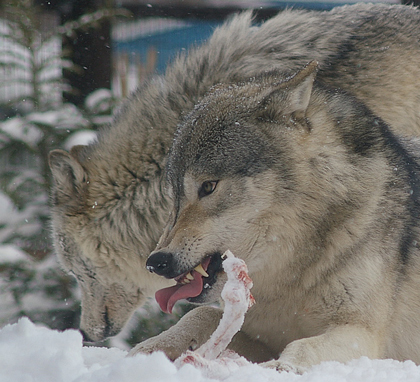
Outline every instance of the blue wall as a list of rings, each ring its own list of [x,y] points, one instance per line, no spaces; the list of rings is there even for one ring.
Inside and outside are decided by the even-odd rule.
[[[114,42],[113,48],[115,53],[119,54],[125,52],[129,54],[134,53],[139,54],[142,59],[147,57],[147,52],[153,47],[158,53],[158,59],[156,68],[157,72],[162,73],[170,60],[182,49],[187,49],[194,44],[199,44],[211,36],[214,30],[222,22],[194,21],[189,21],[187,26],[169,31],[157,32],[128,41],[122,42]]]

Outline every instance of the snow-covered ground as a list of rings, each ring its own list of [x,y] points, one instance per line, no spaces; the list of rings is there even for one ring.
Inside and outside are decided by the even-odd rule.
[[[404,363],[391,360],[371,360],[363,358],[344,364],[329,362],[317,365],[301,376],[286,372],[278,373],[253,364],[243,365],[224,372],[224,379],[215,379],[189,364],[178,368],[161,353],[146,355],[139,354],[134,357],[126,357],[127,352],[114,348],[109,349],[105,348],[83,347],[81,334],[75,330],[60,332],[34,325],[27,318],[23,318],[16,324],[6,326],[0,330],[0,382],[200,382],[223,380],[227,382],[287,382],[291,381],[306,382],[400,382],[420,381],[420,368],[410,361]],[[215,375],[219,374],[220,370],[214,369],[206,372]]]

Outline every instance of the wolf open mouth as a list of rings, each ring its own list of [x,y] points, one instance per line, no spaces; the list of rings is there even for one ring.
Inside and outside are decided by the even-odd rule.
[[[217,280],[217,275],[222,269],[222,257],[220,253],[218,253],[206,257],[203,261],[194,268],[174,278],[177,283],[175,286],[162,289],[156,292],[155,297],[162,311],[167,313],[171,313],[173,307],[178,300],[185,299],[191,302],[198,302]]]

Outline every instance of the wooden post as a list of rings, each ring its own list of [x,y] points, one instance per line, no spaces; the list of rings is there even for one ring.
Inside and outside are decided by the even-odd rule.
[[[99,88],[110,88],[111,76],[112,71],[111,62],[111,52],[110,21],[106,20],[97,25],[86,30],[78,31],[71,37],[65,37],[63,40],[63,49],[69,52],[69,57],[76,66],[76,72],[65,70],[64,76],[71,86],[72,90],[64,95],[66,101],[73,103],[79,106],[82,105],[87,95]],[[75,0],[67,2],[67,7],[61,9],[61,13],[62,23],[79,19],[83,14],[94,12],[105,6],[105,0]]]

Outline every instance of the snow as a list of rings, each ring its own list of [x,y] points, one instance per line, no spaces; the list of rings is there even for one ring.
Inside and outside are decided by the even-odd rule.
[[[95,91],[88,95],[85,101],[85,105],[88,110],[92,113],[105,113],[109,112],[112,108],[113,96],[111,90],[102,88]]]
[[[43,99],[49,103],[54,103],[61,98],[61,88],[63,87],[61,79],[62,67],[68,67],[68,61],[60,58],[61,46],[61,38],[58,36],[53,36],[47,39],[41,39],[41,36],[34,32],[31,37],[31,46],[26,45],[26,39],[23,35],[23,29],[9,20],[0,20],[0,102],[5,103],[24,97],[30,97],[35,93],[31,82],[32,76],[34,69],[36,72],[38,86]]]
[[[29,205],[21,210],[18,210],[9,196],[0,191],[0,243],[6,242],[8,238],[14,234],[29,235],[38,231],[40,222],[35,219],[34,217],[39,215],[41,210],[43,207],[41,203]],[[25,176],[30,176],[30,170],[24,170],[15,180],[15,185]],[[0,260],[4,259],[2,254]],[[13,188],[11,188],[12,192]]]
[[[81,334],[75,330],[60,332],[36,325],[24,317],[15,324],[5,326],[0,332],[0,382],[169,382],[206,382],[222,380],[228,382],[382,382],[386,381],[399,382],[420,381],[420,368],[410,361],[402,362],[391,360],[370,360],[366,357],[343,364],[335,362],[326,362],[313,367],[306,373],[302,375],[265,369],[255,364],[248,364],[227,370],[220,379],[205,377],[202,371],[191,365],[184,365],[179,369],[160,352],[149,355],[139,354],[133,357],[126,357],[127,352],[116,348],[83,347]]]
[[[42,138],[42,131],[36,126],[27,122],[25,119],[18,117],[12,118],[1,123],[0,128],[0,132],[13,139],[25,142],[28,146],[35,147]]]
[[[28,256],[18,247],[14,245],[10,244],[0,244],[1,263],[13,263],[19,261],[28,261]]]
[[[97,132],[96,132],[92,130],[81,130],[79,131],[74,133],[65,141],[63,146],[66,150],[70,150],[73,146],[78,145],[87,145],[96,141],[97,137]]]

